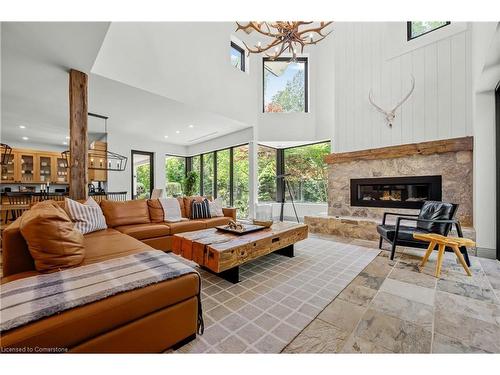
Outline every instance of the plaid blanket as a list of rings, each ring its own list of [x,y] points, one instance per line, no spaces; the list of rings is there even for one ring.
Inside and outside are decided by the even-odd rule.
[[[177,256],[154,250],[123,257],[44,275],[39,275],[13,281],[0,286],[0,333],[75,307],[101,300],[119,293],[143,287],[190,273],[198,273],[195,269],[184,262]],[[198,295],[198,333],[203,334],[203,324],[200,295]]]

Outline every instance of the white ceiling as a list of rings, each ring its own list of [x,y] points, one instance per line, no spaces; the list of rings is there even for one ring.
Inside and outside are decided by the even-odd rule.
[[[237,71],[229,65],[227,23],[208,24],[201,40],[220,46],[225,45],[224,52],[213,55],[203,55],[194,60],[190,55],[176,53],[168,46],[172,36],[161,24],[121,23],[117,26],[106,23],[4,23],[2,25],[2,120],[1,139],[5,142],[61,146],[68,136],[68,71],[72,68],[89,73],[89,112],[108,116],[108,132],[118,131],[143,138],[181,145],[190,145],[249,127],[248,111],[238,110],[248,97],[247,90],[241,90],[241,85],[250,82],[246,74]],[[182,29],[199,28],[197,23],[172,24],[169,30],[185,36],[184,45],[196,44],[199,38],[194,34],[184,35]],[[102,120],[89,118],[89,131],[103,131]],[[156,84],[154,91],[135,76],[145,77]],[[212,63],[200,64],[200,58],[213,59]],[[162,31],[161,38],[151,38],[152,33]],[[132,45],[127,41],[134,34],[136,44]],[[218,63],[223,69],[214,71]],[[212,71],[206,70],[204,66],[212,66]],[[23,136],[29,137],[28,141],[21,140]],[[175,60],[175,66],[166,63]],[[236,82],[230,77],[236,73]]]
[[[2,134],[2,142],[25,142],[21,139],[24,135],[30,139],[25,143],[60,145],[65,141],[68,134],[68,70],[73,68],[86,72],[90,71],[110,23],[2,23],[1,37],[2,58],[1,62],[2,74]],[[27,129],[19,129],[21,124]]]
[[[233,132],[246,127],[243,123],[210,112],[197,109],[192,106],[157,95],[92,73],[89,82],[90,89],[89,98],[89,108],[96,113],[108,116],[108,133],[116,131],[132,135],[138,135],[143,139],[148,139],[152,141],[161,141],[181,145],[190,145],[205,141],[209,139]]]

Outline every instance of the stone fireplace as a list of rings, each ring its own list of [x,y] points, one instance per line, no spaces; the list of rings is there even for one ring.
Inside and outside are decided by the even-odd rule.
[[[305,216],[305,222],[309,224],[311,231],[355,238],[372,239],[378,238],[375,228],[381,221],[384,211],[417,214],[424,200],[441,200],[459,204],[457,216],[464,227],[473,227],[472,201],[473,193],[472,159],[473,145],[472,137],[451,139],[395,146],[359,151],[329,154],[326,158],[328,165],[328,216]],[[471,236],[471,228],[466,233]]]

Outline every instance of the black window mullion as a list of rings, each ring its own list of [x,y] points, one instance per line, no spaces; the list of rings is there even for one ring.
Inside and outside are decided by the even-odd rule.
[[[185,177],[192,169],[192,157],[186,157],[185,160]]]
[[[214,173],[213,180],[213,199],[216,199],[217,197],[217,151],[214,151],[213,156],[213,169]]]
[[[204,169],[203,164],[203,154],[200,154],[200,196],[203,196],[204,191],[203,190],[203,173]]]
[[[276,175],[278,176],[282,176],[285,172],[284,158],[284,154],[285,150],[283,149],[277,149],[276,156]],[[276,201],[278,202],[282,202],[285,194],[285,182],[284,178],[277,178],[276,181]]]
[[[229,205],[232,207],[234,203],[234,190],[233,192],[234,186],[234,177],[233,179],[234,169],[233,160],[234,154],[233,147],[231,147],[230,150],[230,154],[229,159],[230,163],[229,168],[229,181],[230,185],[229,190],[229,201],[230,199]]]

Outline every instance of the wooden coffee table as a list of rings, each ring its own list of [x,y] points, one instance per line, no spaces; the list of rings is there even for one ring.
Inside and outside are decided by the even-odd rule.
[[[294,257],[294,244],[308,237],[308,225],[286,222],[276,222],[269,228],[243,235],[239,235],[223,232],[214,228],[191,232],[175,234],[173,238],[173,252],[195,262],[204,268],[233,283],[239,282],[239,266],[243,264],[273,252],[290,257]]]

